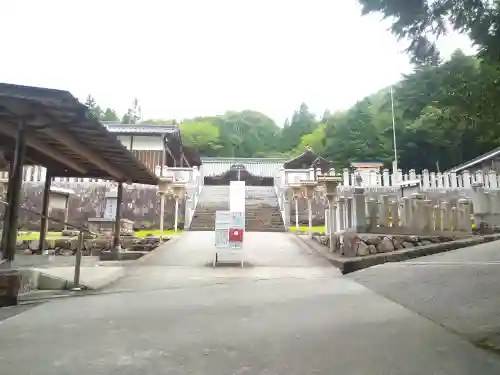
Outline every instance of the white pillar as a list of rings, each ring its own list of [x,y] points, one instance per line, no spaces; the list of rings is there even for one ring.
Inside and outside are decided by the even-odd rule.
[[[312,204],[311,199],[307,199],[308,212],[308,216],[309,234],[309,238],[311,238],[311,240],[313,236],[312,223]]]
[[[299,198],[295,198],[295,213],[296,229],[297,233],[300,229],[299,220],[298,199]]]
[[[178,222],[179,204],[179,198],[177,197],[175,197],[175,211],[174,228],[174,232],[177,232],[178,230]]]
[[[160,195],[160,241],[163,242],[164,228],[164,216],[165,200],[165,196],[162,192]]]

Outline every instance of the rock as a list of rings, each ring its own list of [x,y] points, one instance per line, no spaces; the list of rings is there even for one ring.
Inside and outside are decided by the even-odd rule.
[[[57,239],[55,242],[55,248],[58,248],[66,250],[76,250],[77,244],[77,240],[72,238],[60,238],[62,239]]]
[[[364,242],[360,241],[357,244],[357,255],[360,256],[365,256],[370,254],[370,249],[368,244],[367,246]],[[371,245],[369,246],[373,246],[375,245]]]
[[[431,245],[432,243],[431,241],[427,240],[423,240],[420,242],[422,246],[426,245]]]
[[[28,249],[25,249],[23,252],[23,254],[27,255],[31,255],[33,254],[32,250]]]
[[[404,241],[398,241],[398,238],[393,238],[392,242],[395,250],[399,250],[403,248],[402,242]]]
[[[404,248],[413,248],[416,246],[413,243],[409,242],[403,242],[402,245]]]
[[[77,230],[63,230],[61,233],[62,236],[65,237],[77,237],[79,235],[79,231]]]
[[[369,236],[362,238],[363,242],[368,245],[372,245],[377,246],[382,240],[383,239],[378,236]]]
[[[394,246],[392,241],[390,238],[386,237],[378,244],[377,248],[377,252],[382,253],[393,251],[394,251]]]
[[[410,242],[414,244],[418,242],[419,241],[419,237],[417,236],[403,236],[404,243],[405,242]]]
[[[377,249],[375,245],[369,245],[368,247],[370,255],[371,254],[377,254]]]

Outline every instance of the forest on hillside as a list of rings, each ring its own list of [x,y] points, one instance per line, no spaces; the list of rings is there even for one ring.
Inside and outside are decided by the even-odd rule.
[[[443,170],[471,159],[500,145],[500,65],[485,62],[473,56],[466,56],[460,51],[455,51],[450,60],[434,66],[426,65],[418,67],[409,75],[393,86],[398,156],[400,166],[406,170],[413,168],[418,169]],[[284,124],[278,125],[265,114],[251,110],[236,112],[231,111],[219,116],[205,116],[182,120],[179,124],[184,143],[196,149],[204,156],[237,157],[290,157],[300,154],[307,146],[334,163],[336,167],[346,167],[351,161],[370,160],[381,160],[390,166],[393,159],[392,113],[389,87],[383,89],[359,101],[346,111],[333,113],[327,111],[319,116],[310,112],[307,105],[303,103]],[[139,102],[135,100],[130,109],[121,119],[124,123],[173,123],[171,119],[141,119]],[[103,120],[120,120],[113,109],[101,109],[90,95],[86,103],[95,116]]]
[[[487,0],[465,0],[461,1],[431,0],[412,1],[404,0],[381,1],[377,0],[359,0],[363,14],[379,14],[392,23],[390,30],[398,39],[407,42],[407,51],[415,67],[414,71],[393,86],[396,132],[399,166],[405,170],[416,169],[444,170],[500,146],[500,28],[497,23],[500,18],[500,2]],[[205,116],[182,120],[180,124],[184,142],[206,156],[245,157],[290,157],[302,153],[307,146],[334,163],[335,167],[347,167],[351,161],[380,159],[389,167],[393,160],[393,139],[390,88],[381,88],[381,90],[360,100],[347,110],[334,113],[313,114],[304,102],[281,127],[264,114],[250,109],[238,112],[231,111],[219,116]],[[466,34],[477,49],[477,56],[467,56],[458,49],[448,61],[442,61],[435,40],[451,31]],[[139,103],[135,99],[133,105],[121,119],[123,123],[151,122],[160,123],[173,121],[164,119],[142,119]],[[118,120],[118,115],[111,109],[101,109],[90,95],[86,103],[96,117],[102,120]]]

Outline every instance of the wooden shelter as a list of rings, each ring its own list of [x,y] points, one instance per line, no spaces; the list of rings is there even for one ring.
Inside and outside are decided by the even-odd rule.
[[[127,150],[114,135],[107,131],[105,127],[89,113],[88,109],[67,91],[0,83],[0,148],[9,168],[9,178],[7,192],[7,205],[4,221],[2,241],[2,256],[13,261],[17,237],[17,225],[21,195],[23,166],[26,164],[41,165],[47,169],[47,173],[42,208],[42,217],[40,242],[43,249],[49,200],[50,185],[53,177],[84,177],[114,180],[118,182],[118,194],[121,195],[123,183],[138,183],[154,185],[158,183],[158,178]],[[117,209],[116,217],[119,223],[120,209]],[[116,235],[115,229],[115,244],[119,239]]]
[[[104,122],[104,124],[111,133],[115,134],[125,147],[129,149],[148,169],[154,172],[157,167],[186,167],[201,166],[201,161],[198,153],[194,150],[189,149],[183,145],[180,129],[177,124],[123,124],[115,122]]]

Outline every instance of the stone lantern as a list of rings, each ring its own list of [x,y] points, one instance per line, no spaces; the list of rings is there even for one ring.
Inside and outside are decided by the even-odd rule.
[[[178,230],[179,202],[183,200],[184,200],[186,193],[186,183],[177,182],[171,185],[173,196],[175,200],[175,212],[174,231],[177,232]]]
[[[334,207],[335,201],[338,194],[337,188],[342,182],[342,177],[338,176],[318,176],[318,182],[320,186],[322,186],[324,195],[328,201],[328,213],[327,220],[328,224],[327,229],[328,232],[326,233],[329,237],[330,248],[333,252],[336,241],[334,241],[335,225],[335,221],[336,213]]]
[[[288,190],[290,191],[293,198],[295,202],[295,217],[296,229],[297,233],[300,230],[299,217],[298,203],[300,198],[302,197],[301,185],[299,183],[295,184],[289,184],[288,186]]]
[[[170,189],[170,187],[173,181],[173,177],[160,177],[160,180],[158,186],[158,193],[160,196],[160,241],[164,242],[163,241],[164,229],[164,218],[165,202],[165,198],[168,193],[169,193]]]
[[[309,236],[311,239],[313,234],[312,227],[312,200],[315,194],[315,193],[317,186],[317,181],[313,180],[304,180],[300,182],[302,196],[307,200],[308,210],[308,218],[309,232]]]

